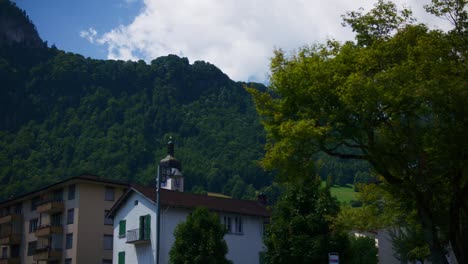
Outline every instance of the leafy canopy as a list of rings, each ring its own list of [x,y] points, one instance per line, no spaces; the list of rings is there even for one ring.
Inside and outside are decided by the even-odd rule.
[[[227,260],[225,256],[228,251],[227,245],[224,239],[225,231],[224,226],[220,223],[218,215],[210,212],[205,208],[197,208],[193,213],[188,216],[186,221],[178,225],[174,231],[175,241],[170,251],[170,263],[177,264],[186,264],[190,263],[197,264],[226,264],[231,262]]]
[[[253,89],[249,90],[253,96],[267,134],[266,154],[261,164],[266,168],[278,169],[282,178],[295,177],[299,172],[312,173],[313,155],[319,151],[341,158],[368,161],[376,172],[388,183],[390,193],[404,202],[409,211],[416,210],[426,241],[431,249],[432,262],[445,263],[444,249],[445,243],[441,236],[447,235],[459,262],[467,262],[466,254],[468,247],[466,224],[468,215],[468,138],[465,133],[468,129],[468,101],[466,53],[466,26],[447,32],[430,30],[423,24],[404,24],[408,11],[398,14],[391,3],[380,0],[374,9],[366,14],[350,13],[345,19],[357,33],[356,42],[341,43],[334,41],[300,48],[296,53],[288,55],[277,49],[271,61],[270,91],[264,92]],[[466,9],[459,9],[458,25],[465,25]],[[433,3],[449,2],[465,5],[466,1],[446,0]],[[445,11],[436,5],[435,10]]]
[[[331,196],[328,188],[319,188],[320,182],[308,179],[285,184],[285,190],[276,205],[274,206],[270,224],[267,229],[267,235],[265,239],[265,244],[267,248],[266,257],[266,263],[274,264],[287,263],[327,263],[329,252],[337,252],[344,253],[346,245],[346,236],[333,232],[331,225],[332,218],[338,214],[339,206],[337,199]]]

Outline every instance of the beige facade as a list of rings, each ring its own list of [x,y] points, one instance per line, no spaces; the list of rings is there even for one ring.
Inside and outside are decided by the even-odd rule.
[[[128,186],[119,182],[101,179],[91,175],[81,175],[4,202],[0,204],[0,264],[23,263],[27,264],[36,263],[54,263],[67,264],[88,263],[93,264],[112,263],[112,241],[113,231],[112,220],[105,218],[107,212]]]

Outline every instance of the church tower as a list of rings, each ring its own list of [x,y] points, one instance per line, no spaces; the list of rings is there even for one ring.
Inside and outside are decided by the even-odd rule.
[[[167,145],[168,149],[166,157],[159,162],[159,167],[161,175],[161,188],[171,190],[183,192],[184,190],[184,178],[182,174],[182,169],[181,162],[174,157],[174,143],[171,138]]]

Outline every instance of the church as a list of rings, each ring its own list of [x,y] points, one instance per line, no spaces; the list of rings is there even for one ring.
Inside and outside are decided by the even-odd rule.
[[[157,182],[154,188],[132,185],[113,206],[108,214],[113,220],[114,225],[113,238],[113,263],[123,264],[128,263],[169,263],[169,252],[175,240],[173,233],[178,224],[185,221],[186,217],[197,207],[204,207],[218,214],[220,221],[225,227],[227,232],[224,238],[228,247],[227,259],[234,263],[255,264],[260,263],[262,252],[266,251],[263,241],[264,224],[268,221],[269,213],[266,208],[265,199],[260,196],[258,201],[243,200],[206,195],[194,194],[184,192],[184,178],[181,164],[174,156],[174,144],[171,140],[168,144],[168,155],[160,161],[158,171]]]

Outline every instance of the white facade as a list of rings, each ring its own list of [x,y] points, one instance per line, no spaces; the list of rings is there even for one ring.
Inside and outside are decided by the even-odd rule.
[[[156,219],[156,206],[154,202],[138,192],[132,191],[127,198],[116,210],[114,216],[114,234],[113,263],[119,263],[119,253],[125,252],[125,263],[155,263]],[[264,218],[260,216],[253,216],[229,213],[217,212],[220,216],[220,221],[224,222],[225,217],[230,218],[231,226],[231,233],[226,234],[225,238],[228,248],[227,258],[235,264],[255,264],[259,263],[259,253],[265,250],[262,240]],[[192,210],[190,209],[162,206],[161,209],[160,263],[169,263],[169,252],[175,240],[173,233],[176,227],[179,223],[183,222]],[[127,243],[128,238],[127,231],[140,228],[140,216],[149,215],[151,220],[150,237],[150,241],[144,242],[139,244]],[[119,237],[119,224],[121,220],[125,220],[126,230],[126,237]]]

